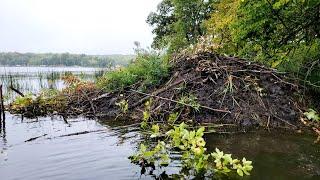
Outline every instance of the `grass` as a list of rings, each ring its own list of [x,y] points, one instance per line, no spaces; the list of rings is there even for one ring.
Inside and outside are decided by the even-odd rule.
[[[166,59],[162,56],[154,52],[146,52],[144,53],[139,53],[134,61],[126,67],[113,71],[105,73],[98,81],[98,86],[103,89],[111,91],[116,90],[122,90],[125,88],[139,83],[140,88],[144,89],[151,86],[160,84],[164,78],[168,77],[168,71],[169,67]]]

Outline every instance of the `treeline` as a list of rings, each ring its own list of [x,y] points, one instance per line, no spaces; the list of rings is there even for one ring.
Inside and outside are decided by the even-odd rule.
[[[0,65],[3,66],[61,66],[73,66],[96,67],[107,67],[117,65],[127,65],[135,56],[129,55],[92,55],[78,54],[60,53],[62,54],[54,53],[37,54],[33,53],[24,53],[10,52],[8,53],[0,53]]]
[[[150,14],[147,20],[148,23],[154,27],[153,32],[156,35],[153,42],[153,47],[157,49],[168,49],[169,54],[176,53],[191,46],[198,45],[200,40],[206,48],[215,52],[236,56],[263,63],[274,68],[294,74],[305,84],[320,90],[320,0],[212,0],[163,0],[158,6],[157,11]]]

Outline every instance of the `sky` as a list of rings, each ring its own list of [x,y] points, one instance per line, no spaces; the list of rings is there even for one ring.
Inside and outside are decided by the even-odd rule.
[[[151,44],[153,36],[151,32],[152,28],[146,23],[146,19],[151,11],[155,11],[158,4],[162,0],[0,0],[0,52],[19,52],[23,53],[27,52],[42,53],[52,52],[57,53],[65,52],[81,54],[98,54],[102,55],[109,54],[133,54],[134,41],[139,41],[143,47],[147,47]]]

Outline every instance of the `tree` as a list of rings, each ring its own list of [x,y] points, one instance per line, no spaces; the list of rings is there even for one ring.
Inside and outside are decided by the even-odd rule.
[[[153,12],[148,16],[147,23],[154,27],[153,33],[156,35],[153,42],[153,47],[158,49],[165,48],[169,48],[169,52],[177,51],[178,50],[196,42],[197,42],[198,38],[204,34],[205,34],[205,29],[203,25],[203,21],[209,18],[212,10],[211,3],[212,0],[164,0],[158,5],[157,12]]]

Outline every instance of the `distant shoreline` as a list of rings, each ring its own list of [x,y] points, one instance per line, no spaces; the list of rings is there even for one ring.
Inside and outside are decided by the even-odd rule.
[[[6,66],[15,67],[24,66],[29,67],[27,66],[46,67],[112,67],[118,65],[126,65],[130,63],[134,59],[135,55],[89,55],[81,54],[59,53],[45,53],[41,54],[31,53],[26,53],[8,52],[6,53],[0,52],[0,66]]]

